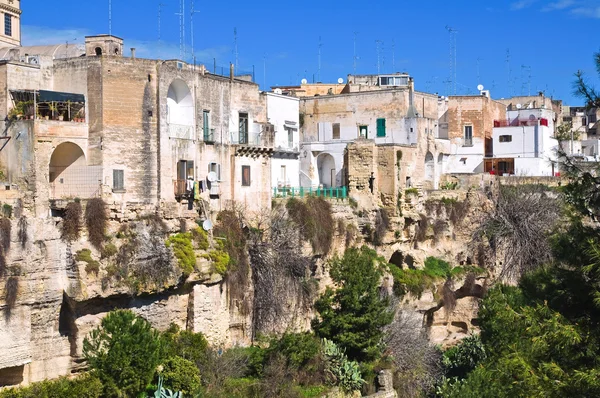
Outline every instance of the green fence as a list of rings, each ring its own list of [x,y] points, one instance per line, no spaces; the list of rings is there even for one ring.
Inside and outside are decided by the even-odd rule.
[[[273,197],[276,198],[302,197],[309,196],[318,196],[328,198],[347,199],[347,187],[316,188],[308,187],[275,187],[273,190]]]

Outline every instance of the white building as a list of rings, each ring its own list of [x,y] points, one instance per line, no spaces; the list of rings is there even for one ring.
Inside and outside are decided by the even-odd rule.
[[[271,161],[271,188],[300,187],[299,140],[299,99],[274,93],[266,93],[267,103],[267,116],[268,122],[274,126],[275,132],[274,152]]]
[[[554,176],[558,172],[557,159],[557,151],[558,142],[554,137],[554,120],[555,114],[551,109],[523,109],[507,111],[507,120],[495,120],[493,131],[493,156],[485,159],[487,163],[491,162],[491,167],[498,175],[511,174],[521,176]]]

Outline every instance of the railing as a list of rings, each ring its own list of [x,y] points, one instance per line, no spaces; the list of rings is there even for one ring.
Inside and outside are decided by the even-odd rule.
[[[214,143],[215,141],[215,130],[214,128],[208,129],[204,128],[206,129],[203,129],[203,141],[206,143]]]
[[[469,147],[473,146],[473,142],[472,138],[467,139],[465,138],[463,142],[463,146]]]
[[[522,120],[523,119],[505,120],[494,120],[494,128],[508,127],[531,126],[535,126],[539,124],[543,126],[548,126],[548,119],[543,118],[537,119],[532,120],[528,119]]]
[[[189,125],[181,125],[177,124],[169,123],[169,137],[172,138],[190,140],[195,140],[193,126]]]
[[[301,197],[310,196],[315,196],[327,198],[332,198],[343,199],[347,198],[347,187],[316,188],[308,187],[309,188],[301,187],[273,187],[273,198],[279,198]]]
[[[76,198],[87,199],[95,197],[99,195],[102,181],[102,166],[70,166],[68,167],[49,167],[50,181],[50,199],[57,199]]]
[[[231,144],[242,145],[257,146],[261,146],[261,138],[260,133],[244,132],[231,132]]]

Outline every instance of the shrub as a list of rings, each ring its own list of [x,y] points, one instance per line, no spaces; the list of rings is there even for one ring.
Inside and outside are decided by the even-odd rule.
[[[179,233],[169,237],[166,241],[166,247],[172,247],[174,254],[178,261],[178,264],[183,273],[187,275],[191,274],[195,270],[196,261],[195,254],[191,242],[192,237],[190,233]]]
[[[313,333],[286,333],[278,339],[272,340],[266,354],[269,356],[276,354],[280,354],[284,356],[288,366],[295,370],[302,369],[310,371],[317,371],[318,363],[317,359],[322,350],[320,341]]]
[[[8,204],[4,204],[2,207],[2,212],[5,218],[11,218],[13,213],[13,206],[12,206]]]
[[[200,373],[195,364],[189,360],[177,356],[167,359],[163,364],[163,369],[161,373],[165,385],[172,390],[181,392],[185,396],[191,396],[198,391],[201,385]]]
[[[80,235],[81,227],[82,208],[80,202],[72,202],[67,204],[64,215],[62,225],[62,238],[68,241],[73,241],[78,239]]]
[[[209,246],[208,236],[204,229],[200,227],[192,229],[191,234],[192,234],[192,238],[198,249],[202,250],[206,250],[210,247]]]
[[[4,217],[0,219],[0,245],[5,253],[9,251],[11,240],[11,227],[12,227],[10,219]]]
[[[360,390],[365,381],[362,378],[358,363],[354,361],[349,361],[343,349],[339,348],[334,342],[323,338],[323,350],[326,360],[326,371],[329,377],[333,380],[334,384],[338,386],[344,391],[349,392]]]
[[[177,356],[188,360],[195,364],[203,363],[206,362],[208,343],[206,339],[202,333],[196,333],[185,330],[180,330],[178,326],[172,323],[169,328],[160,336],[163,343],[163,349],[166,357],[170,357]]]
[[[221,250],[211,250],[209,254],[209,259],[213,262],[214,270],[221,275],[226,275],[230,261],[230,256],[225,252]]]
[[[88,201],[85,211],[85,216],[86,226],[88,230],[88,238],[91,244],[100,249],[105,238],[105,234],[108,216],[106,210],[106,203],[100,198],[93,198]]]
[[[151,382],[160,359],[160,340],[158,332],[152,328],[146,320],[136,315],[131,310],[117,310],[109,313],[102,321],[100,326],[90,332],[83,342],[83,356],[87,361],[93,373],[102,381],[105,396],[135,396]]]
[[[418,195],[419,192],[417,188],[409,188],[405,189],[405,194],[406,196],[411,195]]]
[[[357,209],[358,207],[358,202],[353,198],[349,197],[348,200],[349,204],[353,209]]]
[[[71,379],[64,377],[54,380],[48,380],[31,384],[30,386],[21,388],[12,388],[0,391],[0,398],[51,398],[66,397],[89,398],[98,398],[102,397],[102,383],[98,378],[91,375],[86,375]]]
[[[118,253],[118,250],[116,246],[112,243],[106,243],[101,250],[101,258],[110,258],[114,256]]]
[[[88,274],[91,273],[98,274],[100,267],[100,263],[92,258],[90,249],[83,249],[76,252],[75,259],[77,261],[85,262],[86,264],[85,270]]]
[[[18,228],[19,226],[18,234],[18,238],[22,248],[25,248],[28,240],[27,225],[27,220],[25,216],[23,216],[19,219]]]

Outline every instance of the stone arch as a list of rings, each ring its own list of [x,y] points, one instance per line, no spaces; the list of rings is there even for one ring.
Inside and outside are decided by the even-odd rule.
[[[324,188],[334,187],[337,185],[336,182],[337,171],[335,163],[335,160],[331,154],[327,153],[320,153],[317,158],[317,165],[319,177],[319,185],[323,185]]]
[[[182,79],[175,79],[169,87],[167,95],[167,101],[168,123],[187,126],[192,126],[194,119],[194,106],[192,94],[187,84]]]
[[[435,169],[434,158],[432,153],[431,152],[427,152],[425,159],[425,180],[429,182],[433,182],[434,181],[435,173],[434,175]]]
[[[73,172],[75,168],[86,165],[85,156],[82,149],[78,145],[71,142],[65,142],[58,145],[54,150],[51,156],[49,166],[49,182],[51,183],[55,181],[58,177],[68,175]]]
[[[96,56],[101,56],[103,52],[101,47],[97,47],[96,46],[95,51]]]

